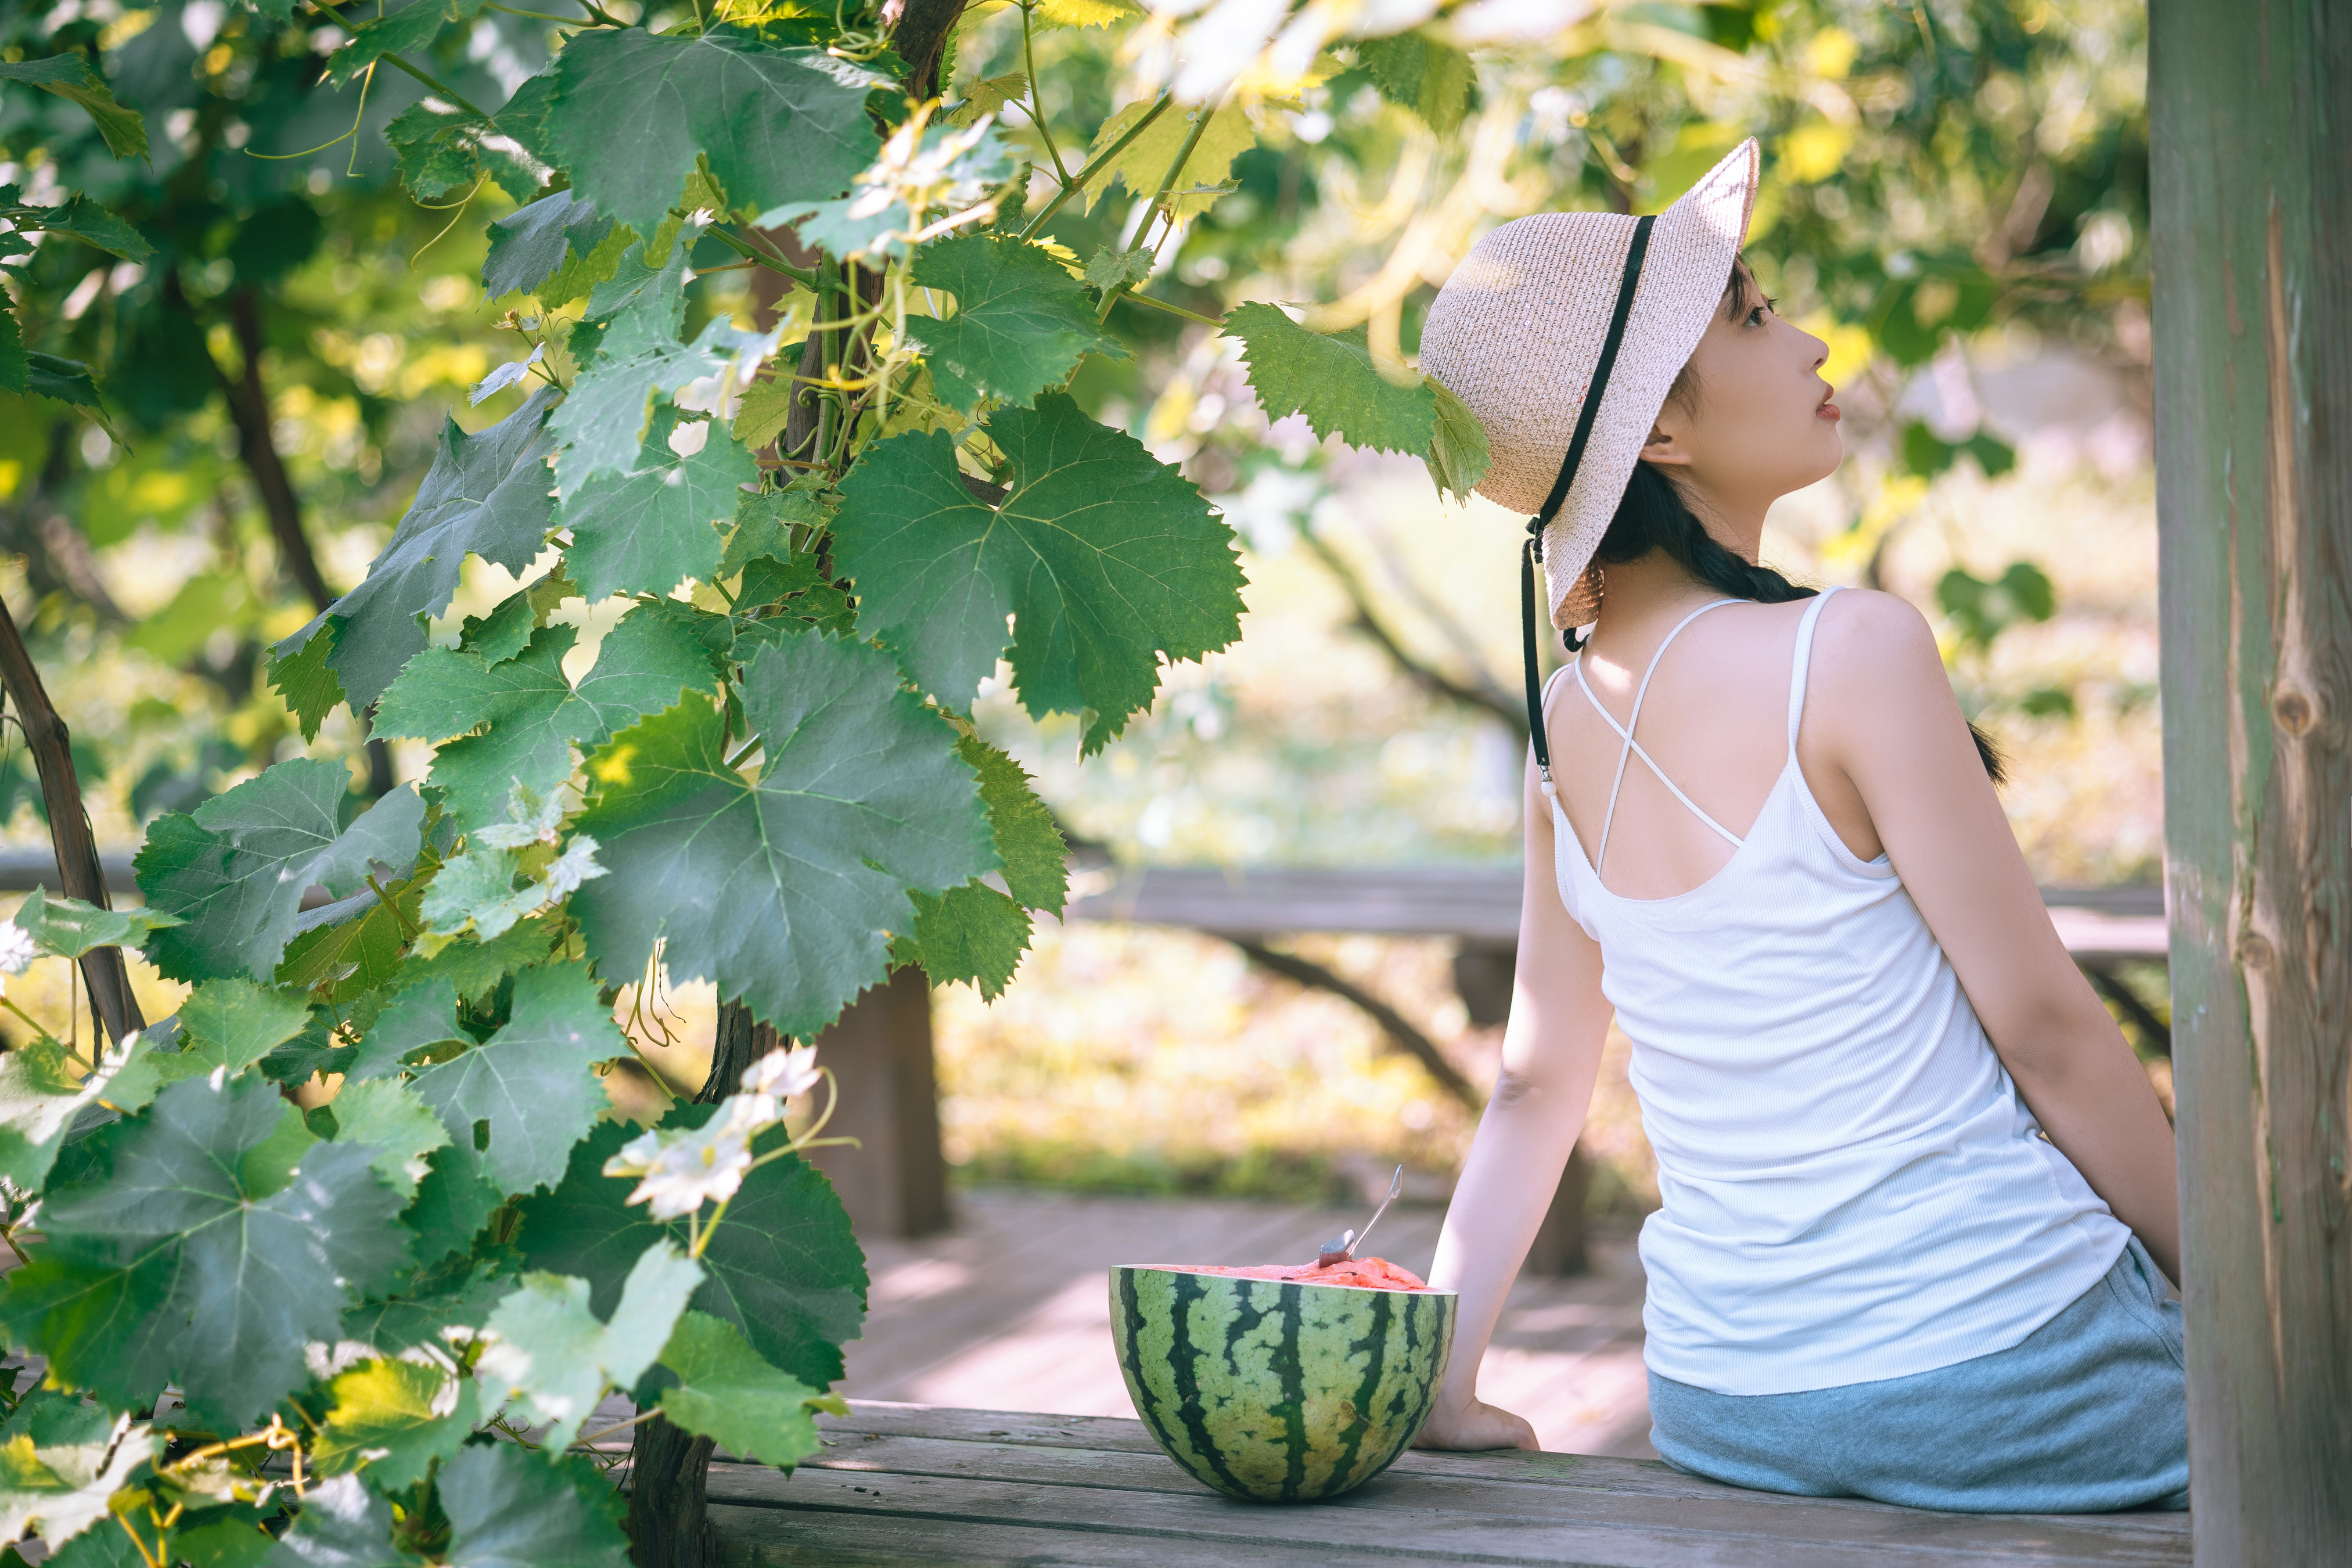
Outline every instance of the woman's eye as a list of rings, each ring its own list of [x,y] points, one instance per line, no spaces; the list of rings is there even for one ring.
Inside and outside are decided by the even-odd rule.
[[[1764,309],[1761,305],[1752,308],[1748,319],[1747,324],[1753,326],[1759,326],[1763,325]]]

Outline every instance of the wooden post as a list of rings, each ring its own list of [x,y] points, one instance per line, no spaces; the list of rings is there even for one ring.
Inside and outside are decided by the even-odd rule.
[[[2352,1531],[2352,5],[2341,0],[2156,0],[2151,11],[2151,103],[2167,826],[2175,1064],[2182,1182],[2195,1553],[2200,1568],[2294,1568],[2341,1562]]]
[[[811,1151],[811,1159],[832,1179],[857,1234],[863,1237],[919,1237],[947,1228],[950,1221],[939,1122],[928,976],[912,966],[897,970],[887,982],[864,993],[816,1042],[819,1062],[833,1068],[839,1084],[839,1101],[825,1135],[856,1137],[859,1147],[835,1146]]]

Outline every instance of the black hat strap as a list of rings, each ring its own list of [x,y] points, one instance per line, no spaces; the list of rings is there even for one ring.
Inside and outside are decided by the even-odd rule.
[[[1655,217],[1644,216],[1638,220],[1628,251],[1608,332],[1584,397],[1579,419],[1560,468],[1539,513],[1528,525],[1528,537],[1521,553],[1521,598],[1525,686],[1531,741],[1543,782],[1550,787],[1550,761],[1542,710],[1536,624],[1536,569],[1542,557],[1542,533],[1563,504],[1580,464],[1621,346]]]

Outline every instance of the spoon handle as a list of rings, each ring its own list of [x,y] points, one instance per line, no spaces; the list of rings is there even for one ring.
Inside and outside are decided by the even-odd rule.
[[[1361,1247],[1370,1232],[1401,1192],[1403,1167],[1401,1163],[1395,1172],[1389,1192],[1366,1225],[1354,1237],[1350,1251]]]

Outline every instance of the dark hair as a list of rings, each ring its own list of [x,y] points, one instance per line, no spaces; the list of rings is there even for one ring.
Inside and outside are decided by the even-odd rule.
[[[1693,510],[1675,481],[1660,468],[1638,459],[1625,491],[1592,557],[1602,567],[1633,562],[1659,550],[1701,582],[1725,596],[1772,605],[1814,596],[1819,590],[1792,583],[1771,566],[1749,563],[1715,539]],[[1997,785],[2006,783],[2006,763],[1989,735],[1972,722],[1969,731],[1988,776]],[[1699,394],[1696,377],[1686,363],[1669,391],[1668,402],[1689,405]],[[1726,296],[1734,311],[1744,302],[1748,285],[1743,269],[1737,265]],[[1580,651],[1584,641],[1572,629],[1562,635],[1570,652]]]

